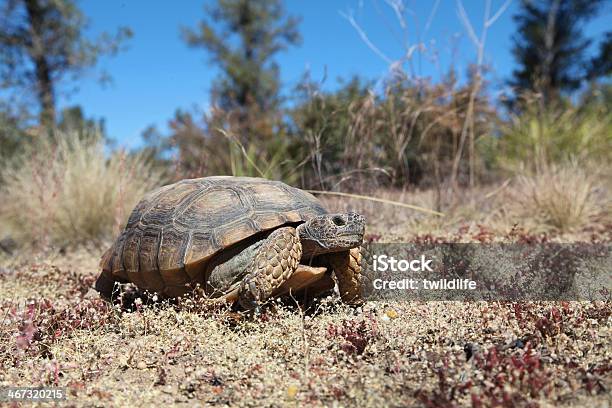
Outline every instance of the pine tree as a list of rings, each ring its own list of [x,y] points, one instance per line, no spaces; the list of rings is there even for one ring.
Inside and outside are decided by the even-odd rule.
[[[585,68],[586,64],[584,52],[591,41],[582,34],[582,25],[595,14],[603,0],[523,0],[520,11],[514,18],[518,25],[518,32],[514,39],[513,54],[519,66],[513,73],[513,78],[510,83],[518,94],[522,91],[534,91],[540,93],[545,104],[550,102],[564,92],[570,92],[577,89],[586,75]]]
[[[277,53],[299,43],[300,36],[297,30],[298,19],[286,15],[280,0],[218,0],[213,6],[205,8],[210,19],[201,21],[196,29],[183,29],[184,39],[192,47],[202,48],[208,52],[212,63],[220,69],[221,73],[212,90],[215,107],[230,115],[235,124],[235,130],[243,143],[269,137],[274,133],[280,119],[279,68],[274,59]]]
[[[608,31],[605,36],[604,40],[600,42],[598,55],[591,59],[589,70],[589,78],[591,80],[612,75],[612,31]]]
[[[95,41],[89,41],[83,36],[87,21],[73,0],[5,0],[0,9],[0,87],[17,91],[26,91],[34,95],[40,106],[40,125],[47,127],[54,127],[56,123],[56,102],[58,90],[63,80],[78,77],[86,69],[95,65],[100,55],[117,53],[125,39],[131,36],[131,31],[127,28],[120,28],[114,36],[104,33]]]

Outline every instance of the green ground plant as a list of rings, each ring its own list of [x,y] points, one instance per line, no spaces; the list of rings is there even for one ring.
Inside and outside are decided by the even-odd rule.
[[[517,114],[511,115],[510,120],[502,125],[500,138],[497,144],[498,149],[493,153],[501,167],[513,171],[521,169],[537,173],[545,172],[551,165],[570,161],[608,163],[612,157],[612,114],[608,103],[601,99],[586,100],[577,105],[566,102],[559,106],[542,107],[538,102],[533,100],[527,103],[524,110]]]

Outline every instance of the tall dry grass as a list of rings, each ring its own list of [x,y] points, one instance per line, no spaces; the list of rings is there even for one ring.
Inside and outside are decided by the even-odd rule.
[[[96,136],[80,138],[75,134],[61,134],[54,137],[39,136],[39,140],[26,148],[24,154],[5,164],[1,170],[5,184],[1,187],[0,220],[14,238],[24,243],[39,245],[74,245],[102,242],[113,237],[123,225],[136,202],[149,190],[161,183],[160,176],[142,156],[128,154],[122,151],[106,155],[102,140]]]
[[[575,228],[587,224],[590,218],[600,214],[610,216],[610,192],[606,190],[606,186],[602,185],[600,179],[594,171],[590,171],[576,161],[567,163],[549,166],[537,174],[519,176],[514,187],[514,195],[524,217],[528,217],[536,221],[541,225],[551,227],[562,232],[570,231]]]

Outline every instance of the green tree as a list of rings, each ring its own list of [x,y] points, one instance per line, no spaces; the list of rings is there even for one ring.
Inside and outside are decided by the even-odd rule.
[[[0,84],[2,88],[34,95],[40,107],[39,119],[41,126],[54,127],[56,123],[56,101],[59,88],[68,80],[75,80],[88,68],[94,67],[102,54],[117,54],[125,40],[131,36],[131,31],[123,26],[113,35],[104,32],[95,42],[85,38],[84,31],[87,25],[87,20],[73,0],[4,0],[0,6]]]
[[[591,59],[591,63],[589,69],[589,79],[595,79],[599,77],[604,77],[612,75],[612,31],[610,31],[605,34],[605,38],[599,45],[599,52],[595,57]]]
[[[514,38],[513,54],[519,66],[513,73],[513,78],[510,83],[517,92],[526,91],[540,92],[544,105],[553,100],[563,92],[570,92],[577,89],[586,75],[585,51],[591,40],[583,36],[583,24],[595,14],[603,0],[522,0],[520,12],[514,17],[517,24],[517,34]]]
[[[206,7],[206,13],[211,19],[201,21],[196,29],[183,29],[184,39],[190,46],[207,50],[211,60],[221,71],[220,77],[213,87],[212,93],[214,105],[231,116],[233,132],[237,133],[242,143],[246,143],[250,140],[261,140],[273,136],[278,128],[281,117],[279,110],[280,101],[279,90],[279,66],[273,61],[277,53],[299,43],[298,20],[286,14],[280,0],[218,0],[211,6]]]
[[[59,115],[59,119],[57,123],[57,128],[64,133],[69,133],[74,132],[82,139],[89,137],[100,137],[105,141],[110,142],[106,133],[105,123],[104,119],[97,120],[86,117],[81,106],[76,105],[62,109]]]

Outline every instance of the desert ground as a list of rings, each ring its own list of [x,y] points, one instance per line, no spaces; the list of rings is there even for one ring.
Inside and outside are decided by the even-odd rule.
[[[86,248],[54,248],[32,251],[21,247],[0,260],[0,386],[27,386],[38,385],[67,387],[68,397],[61,406],[150,406],[155,405],[218,406],[422,406],[433,407],[464,406],[570,406],[609,407],[612,396],[612,305],[611,301],[587,302],[369,302],[358,308],[345,306],[334,295],[321,301],[315,309],[305,312],[300,307],[271,303],[257,316],[239,315],[224,308],[209,308],[190,298],[175,304],[151,304],[133,299],[131,310],[107,303],[92,290],[103,246]],[[512,186],[499,186],[474,193],[457,204],[443,203],[448,217],[435,218],[392,205],[340,198],[323,198],[330,209],[360,211],[368,217],[367,239],[383,242],[506,242],[612,242],[612,228],[608,207],[595,211],[568,232],[542,226],[540,218],[520,215],[529,208],[508,206],[519,201]],[[414,193],[380,193],[380,197],[434,207],[433,191]]]
[[[0,0],[0,406],[133,407],[610,407],[612,403],[612,63],[611,0],[362,1],[200,0],[167,2],[47,0]],[[269,299],[251,313],[201,296],[217,276],[234,278],[247,254],[231,257],[245,246],[253,250],[258,235],[242,240],[241,231],[270,222],[228,222],[242,205],[291,210],[290,221],[300,210],[301,193],[288,198],[253,186],[238,190],[167,190],[169,201],[151,192],[180,180],[223,175],[277,180],[313,193],[331,213],[355,211],[367,218],[362,258],[373,270],[378,254],[427,257],[438,265],[391,282],[419,279],[423,290],[371,294],[369,284],[363,284],[364,302],[352,306],[341,302],[342,273],[334,292],[328,279],[303,290],[295,286],[308,274],[295,276],[288,285],[298,298]],[[175,223],[232,247],[213,260],[226,261],[213,278],[199,275],[201,286],[177,299],[165,299],[126,283],[113,301],[104,300],[94,289],[101,258],[130,221],[151,222],[162,232],[157,247],[173,260],[156,259],[163,269],[180,258],[166,223]],[[330,217],[332,224],[301,229],[323,246],[330,242],[356,246],[361,236],[345,218]],[[59,402],[4,400],[9,387],[49,387],[67,396]],[[339,258],[323,257],[306,242],[302,263],[342,267]],[[472,293],[446,287],[447,279],[479,285]],[[228,213],[203,226],[193,210],[208,215]],[[138,239],[139,260],[150,254],[151,246]],[[191,232],[189,245],[204,254],[206,249]],[[201,257],[188,267],[218,266]],[[336,241],[316,237],[333,229]],[[266,247],[266,257],[275,268],[278,263]],[[425,281],[446,286],[429,290]],[[306,297],[324,287],[315,300]],[[362,281],[375,283],[364,271]],[[173,284],[163,270],[164,284]]]

